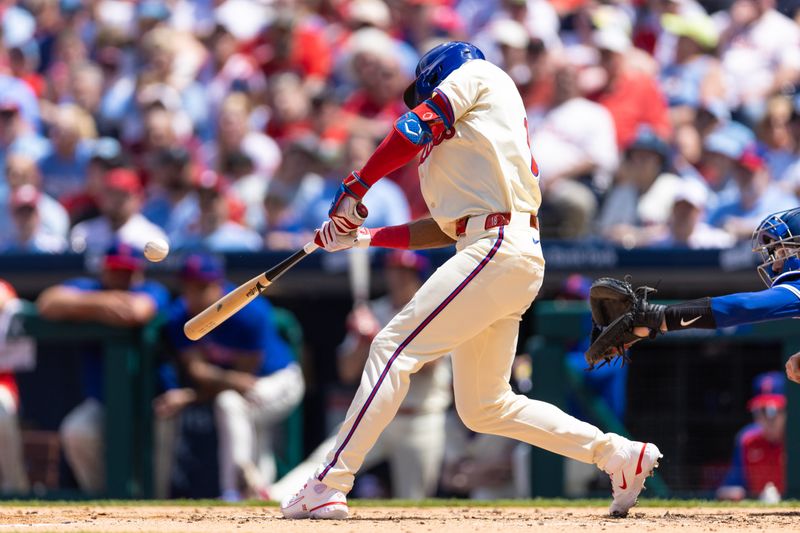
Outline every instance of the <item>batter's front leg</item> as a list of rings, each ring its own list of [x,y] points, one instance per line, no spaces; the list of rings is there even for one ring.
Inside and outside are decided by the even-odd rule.
[[[352,488],[355,474],[361,466],[365,457],[386,427],[393,419],[408,391],[411,374],[419,370],[425,363],[439,357],[416,355],[404,351],[405,346],[394,340],[403,334],[398,332],[403,321],[396,318],[376,336],[371,347],[358,390],[349,408],[344,421],[338,432],[335,445],[316,474],[316,478],[330,487],[346,492]]]

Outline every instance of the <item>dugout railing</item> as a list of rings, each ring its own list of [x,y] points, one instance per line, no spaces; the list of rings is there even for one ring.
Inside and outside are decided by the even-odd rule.
[[[567,346],[577,344],[585,337],[588,309],[586,302],[562,301],[538,301],[533,310],[535,335],[527,341],[526,348],[532,357],[532,384],[530,396],[566,408],[566,399],[569,392],[575,392],[582,407],[596,420],[603,430],[627,435],[626,426],[586,390],[579,375],[566,364]],[[779,344],[783,361],[800,350],[800,329],[794,320],[782,320],[714,331],[696,330],[659,336],[648,343],[664,345],[677,349],[688,341],[697,342],[733,341],[738,342],[761,342]],[[786,432],[787,488],[785,497],[800,498],[800,457],[787,451],[800,449],[800,386],[791,384],[786,389],[788,401]],[[544,497],[563,496],[564,462],[560,456],[534,448],[531,456],[532,478],[532,495]],[[681,497],[688,496],[672,489],[658,475],[648,482],[648,495],[663,497]],[[742,383],[742,387],[749,390],[750,383]],[[669,459],[665,457],[664,467],[669,467]],[[728,371],[724,366],[719,368],[720,373]],[[670,376],[663,376],[662,380],[669,380]],[[752,357],[760,356],[755,352]]]

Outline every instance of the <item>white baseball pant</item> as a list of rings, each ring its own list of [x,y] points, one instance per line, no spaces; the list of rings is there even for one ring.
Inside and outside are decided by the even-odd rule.
[[[223,495],[228,491],[237,491],[241,488],[240,479],[242,469],[250,465],[255,466],[262,478],[260,482],[264,484],[274,481],[276,469],[272,444],[272,433],[269,429],[282,420],[301,402],[305,389],[301,368],[296,364],[291,364],[285,368],[259,379],[251,391],[244,395],[232,390],[227,390],[218,394],[214,403],[214,412],[218,435],[218,453],[220,469],[220,488]]]
[[[29,483],[23,459],[21,435],[17,418],[18,405],[14,395],[5,387],[0,386],[0,478],[1,484],[0,489],[4,493],[12,493],[19,494],[29,492]]]
[[[436,490],[444,454],[446,412],[433,412],[410,415],[398,415],[391,421],[365,458],[362,468],[368,469],[384,461],[389,461],[392,485],[392,496],[396,498],[415,500],[433,496]],[[285,497],[290,496],[312,476],[329,451],[336,444],[336,435],[332,435],[321,443],[306,459],[269,488],[270,497],[276,501],[282,501]]]
[[[214,414],[218,437],[218,453],[221,494],[240,491],[241,469],[252,466],[251,474],[259,476],[262,484],[266,485],[274,479],[276,470],[270,429],[288,415],[301,401],[305,388],[302,372],[298,365],[292,364],[285,368],[258,380],[253,390],[244,396],[233,390],[222,391],[214,400]],[[178,429],[178,416],[168,419],[156,419],[154,441],[155,495],[160,498],[168,497]]]
[[[373,341],[359,388],[336,439],[336,443],[317,472],[316,477],[329,486],[347,492],[352,488],[354,476],[381,433],[394,416],[408,389],[410,376],[425,364],[448,353],[452,353],[453,381],[456,407],[465,425],[474,431],[510,437],[583,462],[596,463],[601,469],[607,460],[626,439],[600,430],[565,413],[553,405],[514,394],[509,383],[512,362],[516,350],[519,322],[538,292],[543,280],[544,266],[538,231],[529,227],[530,217],[514,213],[508,226],[484,230],[482,217],[470,218],[466,233],[457,240],[457,253],[431,276],[413,298]]]
[[[105,408],[99,401],[93,398],[88,398],[67,414],[62,423],[60,429],[61,440],[66,459],[81,489],[88,493],[99,493],[103,491],[105,486],[104,429]]]

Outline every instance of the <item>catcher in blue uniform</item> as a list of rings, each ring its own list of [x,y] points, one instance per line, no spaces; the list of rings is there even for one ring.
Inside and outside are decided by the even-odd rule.
[[[786,318],[800,318],[800,207],[771,214],[763,220],[753,233],[753,251],[760,254],[763,261],[758,267],[758,273],[767,286],[767,290],[745,293],[737,293],[716,297],[707,297],[669,305],[654,304],[647,301],[648,294],[655,290],[648,287],[632,288],[629,282],[610,278],[602,278],[595,281],[590,290],[590,301],[594,326],[592,343],[585,353],[586,360],[590,368],[607,363],[618,357],[627,359],[626,350],[634,343],[644,338],[653,338],[660,333],[689,328],[712,329]],[[786,370],[788,378],[800,384],[800,354],[794,354],[787,363]]]

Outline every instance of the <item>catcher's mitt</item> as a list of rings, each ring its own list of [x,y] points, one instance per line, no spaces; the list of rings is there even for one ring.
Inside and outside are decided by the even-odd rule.
[[[593,283],[590,290],[590,303],[593,323],[591,345],[584,354],[590,370],[607,363],[618,357],[623,358],[623,365],[628,359],[626,352],[631,345],[643,338],[634,333],[634,328],[642,326],[650,328],[650,338],[654,337],[659,332],[664,315],[665,306],[647,302],[647,294],[656,290],[643,286],[634,290],[626,277],[625,281],[612,278],[600,278]]]

